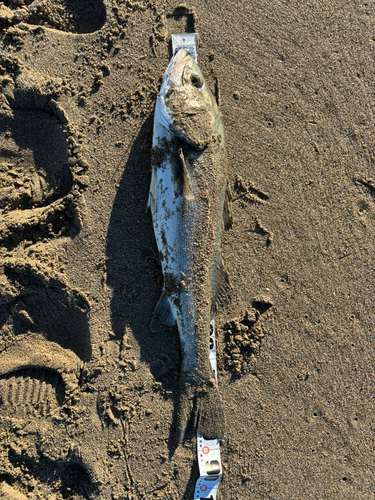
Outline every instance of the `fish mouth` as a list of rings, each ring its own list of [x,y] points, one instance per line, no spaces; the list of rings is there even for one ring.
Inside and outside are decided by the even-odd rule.
[[[185,70],[186,66],[192,59],[191,55],[184,49],[180,49],[173,56],[163,76],[163,80],[157,102],[156,112],[160,121],[163,125],[165,129],[169,129],[173,121],[173,114],[167,103],[168,99],[175,89],[183,87]]]
[[[183,49],[179,49],[174,55],[172,59],[175,65],[176,64],[180,62],[184,59],[188,57],[192,58],[189,52],[188,53],[186,49],[182,48]]]
[[[169,79],[168,77],[169,82],[172,87],[182,87],[184,80],[184,76],[186,65],[192,58],[190,54],[184,49],[179,49],[175,54],[171,60],[170,63]]]

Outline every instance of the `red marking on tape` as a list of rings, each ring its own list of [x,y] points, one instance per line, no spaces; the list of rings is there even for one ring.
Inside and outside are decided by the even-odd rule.
[[[202,448],[202,451],[204,454],[208,454],[210,450],[209,447],[205,446]]]
[[[206,485],[202,485],[200,488],[200,492],[201,490],[202,492],[207,490],[207,486]]]

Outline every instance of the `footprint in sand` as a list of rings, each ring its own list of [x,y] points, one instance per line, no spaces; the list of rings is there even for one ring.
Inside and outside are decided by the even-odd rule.
[[[32,90],[17,90],[8,98],[9,105],[0,117],[0,250],[6,257],[0,264],[0,433],[6,432],[14,441],[3,442],[0,451],[0,498],[24,498],[32,484],[38,498],[89,499],[94,491],[93,480],[98,474],[90,469],[90,453],[71,446],[66,435],[66,426],[58,423],[66,412],[72,412],[71,401],[75,399],[84,364],[91,358],[92,351],[88,321],[89,305],[86,298],[79,292],[70,288],[59,274],[54,273],[39,260],[31,260],[24,248],[37,241],[45,241],[62,236],[74,236],[80,229],[75,207],[74,175],[71,170],[65,120],[56,103]]]
[[[16,263],[11,259],[1,265],[0,276],[0,430],[11,436],[11,441],[3,442],[0,452],[0,477],[4,482],[0,486],[0,495],[16,495],[27,492],[30,482],[24,478],[26,472],[41,498],[62,498],[78,500],[89,499],[94,490],[93,479],[96,473],[90,469],[91,457],[68,441],[66,425],[58,425],[63,415],[71,414],[71,424],[77,425],[70,401],[76,397],[85,362],[91,358],[91,343],[88,323],[89,305],[85,297],[65,284],[39,264],[30,262]],[[13,490],[15,485],[23,486]]]
[[[49,278],[45,269],[30,269],[30,263],[20,264],[4,263],[1,270],[2,284],[0,291],[0,301],[2,305],[0,314],[0,415],[11,409],[10,415],[34,413],[44,415],[63,403],[66,395],[77,388],[83,363],[91,358],[91,346],[88,322],[89,304],[83,295],[67,286],[56,278]]]
[[[28,367],[15,370],[0,376],[0,391],[2,403],[0,407],[0,411],[5,417],[10,414],[14,417],[30,417],[41,416],[45,417],[50,415],[55,409],[62,406],[65,398],[65,387],[61,376],[57,371],[34,367]]]
[[[71,169],[72,159],[69,155],[68,139],[66,131],[67,121],[63,112],[54,101],[32,89],[14,90],[8,97],[0,115],[0,246],[10,251],[26,240],[29,244],[45,239],[63,236],[73,236],[79,232],[80,225],[76,212],[75,204],[71,193],[74,186],[74,177]]]
[[[106,20],[106,12],[103,0],[6,0],[0,3],[0,21],[10,26],[18,24],[22,22],[34,25],[42,25],[62,31],[81,34],[94,32],[102,27]]]
[[[52,115],[42,110],[14,109],[12,117],[3,117],[0,122],[0,208],[4,213],[17,209],[29,209],[44,206],[67,194],[72,187],[72,175],[67,163],[68,157],[67,146],[62,124]]]

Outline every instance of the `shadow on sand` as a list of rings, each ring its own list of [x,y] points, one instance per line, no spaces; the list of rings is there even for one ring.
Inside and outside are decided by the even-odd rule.
[[[116,196],[111,216],[106,243],[107,265],[107,284],[114,290],[111,305],[111,315],[112,329],[117,339],[122,339],[125,327],[129,325],[140,347],[141,353],[141,360],[147,363],[156,381],[161,383],[164,391],[171,391],[175,404],[178,396],[178,385],[181,360],[178,334],[175,328],[156,333],[151,332],[150,325],[152,314],[161,292],[161,271],[157,256],[157,249],[153,229],[151,215],[147,207],[151,170],[150,155],[152,138],[153,114],[145,121],[131,149]],[[170,451],[172,451],[175,433],[172,425],[169,443]],[[163,397],[170,397],[166,392]]]

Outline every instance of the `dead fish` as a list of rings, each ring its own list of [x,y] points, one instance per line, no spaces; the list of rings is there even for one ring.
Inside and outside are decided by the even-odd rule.
[[[182,440],[188,427],[192,428],[207,439],[222,439],[224,435],[224,414],[221,400],[209,362],[209,345],[210,323],[217,306],[227,299],[229,287],[228,276],[222,260],[220,243],[223,228],[231,228],[232,220],[227,175],[227,162],[225,132],[221,113],[198,65],[185,50],[181,49],[172,58],[164,76],[156,104],[154,120],[152,176],[148,203],[151,209],[153,223],[164,279],[164,288],[152,319],[151,330],[158,331],[163,325],[172,326],[177,323],[183,357],[180,380],[180,396],[177,412],[177,425],[178,443]]]

